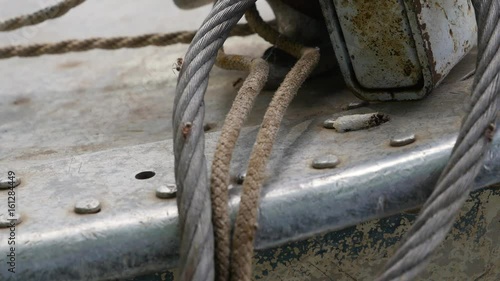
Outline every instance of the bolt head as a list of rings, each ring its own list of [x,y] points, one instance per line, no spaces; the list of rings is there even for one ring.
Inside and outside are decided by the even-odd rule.
[[[323,127],[329,129],[334,129],[335,119],[328,119],[323,122]]]
[[[340,162],[340,160],[336,155],[332,155],[330,154],[328,155],[323,155],[318,157],[313,160],[312,165],[313,168],[318,169],[333,168],[337,166]]]
[[[174,198],[176,197],[177,187],[175,184],[166,184],[168,185],[163,185],[157,188],[156,192],[156,196],[159,198],[164,199]]]
[[[243,184],[244,181],[246,176],[246,173],[239,173],[236,178],[236,180],[237,184],[241,184],[239,185]]]
[[[75,213],[82,214],[91,214],[99,212],[101,210],[101,206],[100,201],[95,198],[86,198],[81,200],[76,203],[74,209]]]
[[[7,177],[1,177],[0,180],[0,189],[8,189],[12,187],[13,188],[17,186],[21,183],[21,179],[20,177],[16,177],[12,180]]]
[[[8,228],[12,226],[13,225],[19,225],[22,221],[21,215],[20,214],[16,214],[13,216],[11,216],[7,213],[4,213],[0,214],[0,228]]]
[[[412,143],[415,142],[416,138],[416,135],[411,133],[412,134],[403,134],[395,136],[390,139],[390,145],[394,147],[399,147],[407,145]]]

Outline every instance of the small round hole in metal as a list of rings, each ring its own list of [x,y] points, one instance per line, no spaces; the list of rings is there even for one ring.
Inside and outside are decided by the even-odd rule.
[[[137,173],[135,176],[136,179],[141,180],[149,179],[155,176],[155,172],[151,171],[142,171],[144,172]]]

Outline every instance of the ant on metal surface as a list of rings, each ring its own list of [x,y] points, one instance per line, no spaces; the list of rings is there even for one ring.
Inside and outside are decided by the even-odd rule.
[[[176,64],[175,62],[172,66],[172,69],[174,72],[175,75],[175,71],[180,72],[183,62],[183,58],[177,58]]]

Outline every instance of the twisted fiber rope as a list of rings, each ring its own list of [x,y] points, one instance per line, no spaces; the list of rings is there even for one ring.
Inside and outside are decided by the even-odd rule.
[[[102,49],[111,50],[123,48],[138,48],[152,45],[157,46],[165,46],[180,43],[190,43],[193,39],[196,33],[195,31],[183,31],[165,34],[148,34],[132,37],[98,38],[92,38],[81,40],[70,40],[53,43],[36,44],[24,46],[11,46],[0,48],[0,59],[4,59],[14,57],[30,57],[39,56],[47,54],[59,54],[71,52],[80,52],[95,49]],[[254,33],[247,24],[239,24],[234,27],[229,36],[246,36]]]
[[[500,2],[495,0],[487,1],[473,1],[478,25],[478,57],[476,74],[467,114],[463,121],[461,130],[449,161],[437,184],[436,188],[425,204],[420,215],[410,230],[402,245],[388,263],[382,275],[375,280],[381,281],[394,280],[410,280],[417,276],[424,268],[434,250],[442,241],[454,223],[454,219],[467,198],[476,176],[482,167],[483,160],[490,146],[493,134],[495,118],[498,118],[498,110],[500,106]]]
[[[173,132],[176,182],[178,186],[177,202],[179,215],[179,222],[181,238],[180,245],[180,280],[214,280],[214,249],[213,232],[211,218],[211,203],[208,184],[206,161],[204,153],[204,136],[203,125],[205,110],[203,99],[207,87],[209,72],[215,62],[217,52],[221,47],[232,29],[243,14],[256,0],[221,0],[216,3],[196,34],[185,56],[183,65],[179,75],[174,104],[173,121]]]
[[[252,279],[252,269],[253,245],[257,226],[258,204],[261,186],[264,179],[265,170],[283,117],[288,106],[305,80],[314,69],[319,60],[319,50],[312,48],[302,48],[300,53],[301,55],[297,62],[287,75],[275,94],[266,112],[251,155],[244,184],[238,213],[236,218],[235,227],[232,244],[231,263],[231,280],[238,281],[248,281]],[[247,20],[252,27],[265,24],[259,16],[254,5],[246,14]],[[276,31],[270,31],[277,35],[271,38],[268,34],[264,35],[259,32],[259,28],[256,28],[256,32],[264,38],[270,38],[272,44],[276,44],[277,38],[281,38]],[[293,46],[292,50],[285,50],[295,55],[296,44],[291,44]]]
[[[245,13],[245,17],[251,29],[265,40],[272,44],[276,47],[285,51],[298,59],[302,56],[303,46],[289,39],[285,36],[281,34],[268,23],[265,22],[260,16],[255,6],[254,6]]]
[[[261,91],[266,83],[269,71],[269,66],[265,60],[258,58],[252,58],[236,55],[226,55],[221,47],[215,64],[223,69],[238,70],[245,70],[250,72],[239,91],[225,120],[221,132],[212,163],[211,186],[212,212],[212,220],[214,228],[215,244],[215,262],[216,280],[225,281],[229,279],[230,261],[230,231],[231,227],[228,206],[228,192],[230,164],[233,152],[242,127],[253,106],[255,99]]]
[[[84,0],[66,0],[56,4],[48,7],[31,14],[24,15],[1,22],[0,23],[0,31],[9,31],[21,28],[26,26],[35,25],[50,19],[58,18],[65,14],[70,10],[86,1]]]

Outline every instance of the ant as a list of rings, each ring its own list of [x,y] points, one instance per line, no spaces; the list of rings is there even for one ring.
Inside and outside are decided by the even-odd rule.
[[[172,69],[174,72],[175,75],[175,69],[178,72],[180,72],[183,62],[183,58],[177,58],[176,64],[175,62],[172,66]]]

